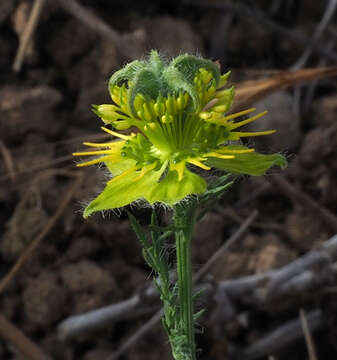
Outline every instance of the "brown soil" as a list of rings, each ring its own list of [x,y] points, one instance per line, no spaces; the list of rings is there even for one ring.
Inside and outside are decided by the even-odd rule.
[[[33,2],[22,0],[1,0],[0,5],[0,274],[2,279],[53,219],[61,203],[74,182],[75,163],[70,154],[80,148],[81,142],[98,136],[100,122],[90,110],[91,104],[108,102],[107,81],[110,75],[126,61],[144,56],[150,48],[158,48],[169,56],[185,52],[199,53],[220,60],[223,70],[233,69],[232,81],[266,77],[272,69],[288,69],[297,61],[308,44],[294,41],[286,31],[298,31],[310,39],[324,13],[326,2],[288,1],[259,1],[255,2],[265,20],[220,8],[223,2],[191,1],[120,1],[110,2],[86,0],[80,3],[117,31],[121,42],[130,50],[127,59],[109,37],[102,36],[66,11],[56,2],[48,2],[43,9],[36,31],[28,47],[22,68],[17,74],[11,69]],[[149,282],[149,269],[144,265],[140,245],[131,231],[125,215],[108,214],[104,219],[100,214],[84,221],[81,212],[85,204],[102,189],[105,177],[104,170],[92,167],[81,171],[83,177],[55,223],[46,233],[20,270],[0,292],[0,313],[55,360],[104,360],[124,343],[147,319],[157,305],[132,319],[118,322],[102,330],[63,341],[57,337],[57,325],[65,318],[123,300],[141,291]],[[272,180],[280,175],[277,169],[264,178],[240,178],[218,207],[198,224],[193,244],[194,265],[199,268],[240,225],[253,209],[259,209],[259,216],[248,232],[211,270],[208,279],[213,282],[254,274],[285,265],[329,239],[337,230],[321,214],[282,191]],[[294,96],[294,90],[281,90],[255,105],[270,110],[269,116],[258,125],[264,128],[275,128],[280,132],[268,140],[258,139],[254,146],[265,152],[281,151],[288,156],[290,164],[284,175],[291,184],[334,215],[337,209],[337,129],[336,124],[337,108],[336,79],[325,79],[316,84],[312,97],[310,85],[301,88],[299,100]],[[336,358],[336,291],[323,296],[326,289],[322,288],[313,296],[293,302],[286,310],[257,308],[252,304],[238,303],[233,305],[240,316],[230,320],[218,315],[220,306],[212,306],[212,299],[201,323],[206,326],[205,335],[198,339],[203,350],[199,359],[229,359],[230,347],[235,346],[243,349],[279,325],[298,316],[299,309],[323,308],[327,326],[313,335],[319,360]],[[164,333],[158,325],[126,353],[123,359],[171,359]],[[299,360],[307,357],[307,349],[303,340],[275,354],[276,359]],[[9,342],[0,332],[0,359],[24,359],[15,343]],[[318,67],[320,62],[333,63],[317,49],[309,59],[307,66]],[[336,34],[336,25],[331,21],[318,47],[323,48]],[[133,209],[145,225],[149,219],[149,210]],[[268,26],[268,20],[283,28],[284,32]],[[250,317],[248,322],[241,321],[242,313]],[[336,286],[334,278],[330,289]]]

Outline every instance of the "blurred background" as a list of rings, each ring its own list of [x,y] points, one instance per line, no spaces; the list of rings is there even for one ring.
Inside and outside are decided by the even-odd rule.
[[[105,173],[96,167],[77,169],[71,153],[80,149],[83,141],[104,139],[99,130],[100,121],[90,110],[92,104],[110,103],[107,85],[110,75],[128,61],[144,57],[153,47],[169,57],[188,52],[220,61],[222,72],[232,69],[231,84],[242,84],[249,80],[252,86],[272,77],[281,79],[282,71],[298,72],[306,68],[319,68],[336,65],[337,47],[336,0],[313,1],[307,0],[240,1],[230,0],[131,1],[77,0],[0,0],[0,359],[108,360],[159,308],[159,301],[146,291],[151,287],[150,272],[142,259],[141,248],[130,229],[125,213],[98,215],[86,221],[81,217],[82,208],[104,187]],[[277,129],[276,135],[249,141],[252,146],[266,153],[281,152],[287,156],[290,164],[285,173],[277,170],[262,178],[240,178],[217,207],[202,220],[193,239],[193,262],[198,270],[226,240],[235,233],[254,210],[260,212],[243,236],[212,267],[204,281],[210,291],[196,306],[208,308],[200,323],[205,330],[198,340],[200,359],[330,360],[337,357],[337,281],[336,276],[337,244],[337,182],[337,110],[336,77],[331,76],[266,93],[254,106],[270,113],[254,126],[254,130]],[[165,335],[158,324],[125,350],[120,359],[171,359]],[[106,316],[91,327],[86,312],[132,299],[139,301],[119,314],[114,307],[109,322]],[[84,329],[76,331],[71,322],[62,327],[62,321],[83,313]],[[132,211],[147,225],[150,210],[132,207]]]

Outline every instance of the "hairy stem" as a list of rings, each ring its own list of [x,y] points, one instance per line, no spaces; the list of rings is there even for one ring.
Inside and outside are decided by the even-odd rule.
[[[184,354],[177,354],[176,359],[196,360],[195,351],[194,314],[192,278],[191,251],[191,239],[195,222],[195,217],[196,207],[193,202],[187,205],[176,205],[174,209],[174,222],[176,229],[175,237],[176,241],[177,272],[178,278],[178,291],[179,309],[180,325],[182,330],[182,334],[185,340]]]

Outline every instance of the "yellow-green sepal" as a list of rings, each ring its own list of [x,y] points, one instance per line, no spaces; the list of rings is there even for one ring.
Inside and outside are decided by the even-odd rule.
[[[235,158],[231,159],[225,159],[210,157],[203,163],[214,168],[225,170],[232,173],[241,174],[253,175],[257,176],[264,175],[268,169],[274,166],[278,166],[283,169],[287,166],[287,160],[283,155],[279,154],[272,154],[266,155],[254,152],[248,152],[250,153],[235,154]],[[226,147],[227,149],[236,150],[242,150],[249,149],[243,146],[236,145]]]
[[[165,169],[164,166],[158,170],[152,170],[143,175],[137,170],[132,168],[127,170],[120,175],[115,177],[109,181],[101,194],[88,205],[84,211],[83,216],[85,218],[98,211],[109,210],[126,206],[136,200],[144,198],[148,199],[153,188],[157,185],[160,178]]]
[[[109,171],[113,176],[117,176],[121,174],[125,171],[135,166],[136,165],[136,161],[132,159],[123,159],[123,160],[118,162],[106,161],[104,162]]]
[[[160,202],[170,205],[170,206],[178,202],[187,196],[193,194],[202,194],[206,191],[207,185],[204,179],[186,169],[185,168],[184,174],[181,180],[178,179],[178,173],[175,171],[169,171],[166,176],[153,190],[148,198],[149,203]]]

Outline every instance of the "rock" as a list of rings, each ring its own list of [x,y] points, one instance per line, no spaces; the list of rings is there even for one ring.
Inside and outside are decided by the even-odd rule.
[[[95,46],[99,41],[98,36],[75,18],[70,18],[61,25],[63,26],[56,26],[51,24],[51,30],[48,37],[48,41],[45,42],[46,52],[55,65],[64,68],[69,69],[72,64],[80,59],[84,58]]]
[[[143,26],[139,27],[136,27],[133,31],[121,34],[122,40],[123,41],[128,43],[131,50],[131,53],[128,54],[129,61],[141,58],[145,55],[148,50],[148,35],[146,31]],[[116,59],[116,54],[115,57]]]
[[[59,285],[55,273],[44,272],[36,278],[29,281],[28,285],[24,290],[22,300],[23,298],[23,306],[26,318],[32,323],[38,326],[48,326],[61,319],[64,313],[66,296],[63,288]]]
[[[287,216],[285,224],[285,229],[289,237],[290,242],[298,249],[307,251],[311,249],[315,246],[320,244],[324,241],[331,236],[328,229],[325,224],[319,216],[315,216],[304,208],[299,206],[297,206],[294,211]]]
[[[253,19],[249,19],[241,16],[236,23],[232,24],[228,37],[228,49],[231,54],[231,63],[237,64],[236,66],[241,65],[248,66],[252,64],[256,64],[256,59],[266,59],[270,58],[270,51],[273,41],[272,34],[266,26],[260,24]],[[256,39],[260,39],[257,42]]]
[[[113,353],[113,349],[102,348],[98,348],[98,349],[91,350],[85,353],[83,360],[90,360],[107,359]]]
[[[31,177],[36,175],[36,171],[33,169],[41,166],[41,165],[50,163],[54,159],[55,149],[55,145],[51,142],[47,141],[43,135],[36,133],[32,133],[25,136],[25,141],[22,145],[15,148],[15,153],[13,154],[15,159],[15,166],[18,173],[24,172],[28,174],[26,174],[26,181]],[[49,190],[51,184],[44,178],[39,185],[39,190]],[[23,193],[27,193],[27,188],[25,188]],[[32,170],[30,174],[28,170]]]
[[[336,123],[337,111],[337,95],[332,95],[330,96],[326,96],[319,100],[314,103],[314,108],[315,112],[314,113],[315,123],[320,127],[330,127],[328,126],[333,125]]]
[[[0,5],[0,25],[7,20],[13,9],[14,8],[15,0],[1,0]]]
[[[79,238],[72,240],[71,238],[69,247],[64,255],[64,259],[68,262],[72,262],[77,260],[81,258],[85,258],[97,252],[101,247],[101,246],[100,242],[92,238],[88,237],[79,237]]]
[[[261,131],[273,129],[277,131],[275,134],[268,136],[262,136],[258,138],[253,138],[254,144],[255,145],[265,151],[267,150],[271,152],[289,152],[294,150],[298,147],[301,135],[300,126],[300,118],[296,116],[292,110],[292,97],[284,91],[280,91],[269,95],[255,104],[256,110],[255,114],[267,110],[269,113],[246,127],[253,131]]]
[[[128,353],[128,360],[142,360],[144,359],[149,360],[156,360],[159,358],[162,360],[171,360],[172,358],[170,346],[168,342],[165,337],[164,331],[162,329],[158,331],[153,329],[150,333],[147,334],[147,339],[144,338],[132,347]]]
[[[218,214],[212,213],[207,213],[197,224],[193,235],[192,242],[192,255],[193,263],[198,264],[203,264],[207,262],[207,261],[221,245],[223,238],[224,224],[224,220],[222,216]]]
[[[50,333],[46,334],[45,338],[40,340],[39,338],[39,344],[46,353],[51,355],[52,359],[59,360],[76,360],[76,359],[73,355],[72,347],[68,346],[65,346],[64,342],[61,341],[54,330]]]
[[[111,275],[103,269],[92,262],[87,260],[82,260],[74,264],[64,265],[61,270],[61,277],[66,287],[72,292],[85,292],[89,291],[93,293],[107,294],[113,290],[116,286],[115,282]]]
[[[251,269],[254,273],[264,272],[271,269],[278,268],[291,262],[296,258],[296,252],[283,244],[280,241],[275,235],[269,233],[264,236],[263,239],[264,246],[251,257],[247,267]]]
[[[1,242],[0,243],[0,252],[4,259],[9,260],[14,260],[18,258],[24,250],[37,235],[41,230],[47,221],[48,217],[44,210],[38,205],[37,200],[32,194],[31,201],[19,202],[12,216],[6,225],[6,229]]]
[[[15,317],[19,310],[21,305],[19,296],[17,296],[17,293],[12,291],[10,292],[9,293],[8,288],[6,288],[6,293],[2,296],[0,304],[1,308],[1,314],[7,318],[5,319],[11,320]]]
[[[22,141],[23,137],[29,132],[37,132],[42,133],[48,136],[53,136],[62,126],[62,122],[53,114],[52,110],[60,103],[62,96],[57,90],[48,86],[38,86],[30,88],[23,86],[6,86],[0,89],[0,125],[1,131],[7,142],[12,141]]]
[[[91,261],[86,260],[82,260],[77,263],[65,265],[61,268],[61,277],[64,284],[68,290],[72,293],[74,297],[72,309],[72,313],[78,314],[92,310],[107,304],[107,302],[112,302],[117,300],[119,296],[119,291],[115,280],[108,272]]]
[[[114,278],[115,278],[118,285],[118,290],[125,295],[132,296],[134,293],[143,288],[146,282],[150,275],[151,271],[150,269],[144,270],[134,266],[130,266],[127,261],[120,258],[116,259],[112,259],[114,260],[105,264],[105,265],[109,270],[109,272],[114,274]],[[144,259],[142,264],[144,266]]]
[[[4,78],[11,75],[8,70],[10,67],[15,53],[16,47],[16,43],[13,35],[12,34],[1,29],[0,34],[0,61],[1,79],[1,83],[5,83]],[[0,9],[0,18],[1,16],[1,7]],[[1,6],[1,1],[0,3],[0,8]]]
[[[145,30],[146,36],[147,51],[151,49],[157,49],[169,57],[173,57],[186,52],[194,54],[203,52],[202,40],[196,31],[191,27],[187,21],[182,20],[168,16],[162,16],[152,19],[147,19],[143,24]]]
[[[220,260],[216,263],[212,271],[212,273],[216,280],[221,280],[243,276],[265,271],[271,269],[280,267],[292,261],[296,258],[297,252],[281,242],[279,238],[273,234],[268,233],[263,236],[248,234],[241,243],[237,245],[237,248],[231,250]]]
[[[313,168],[318,166],[325,159],[336,151],[337,139],[336,135],[337,133],[337,129],[332,126],[328,128],[322,127],[324,128],[319,127],[312,130],[305,135],[298,157],[301,166],[305,168]]]
[[[121,259],[125,260],[129,265],[140,266],[144,265],[144,260],[142,254],[141,248],[141,244],[132,230],[129,221],[110,221],[104,224],[104,239],[107,245],[111,247],[112,253],[118,253]]]
[[[72,118],[72,123],[83,126],[85,125],[87,131],[90,129],[97,132],[99,130],[99,126],[104,123],[98,117],[98,116],[91,111],[92,104],[98,104],[111,103],[111,101],[106,84],[102,77],[102,81],[101,82],[91,86],[85,86],[80,90],[74,114]]]

